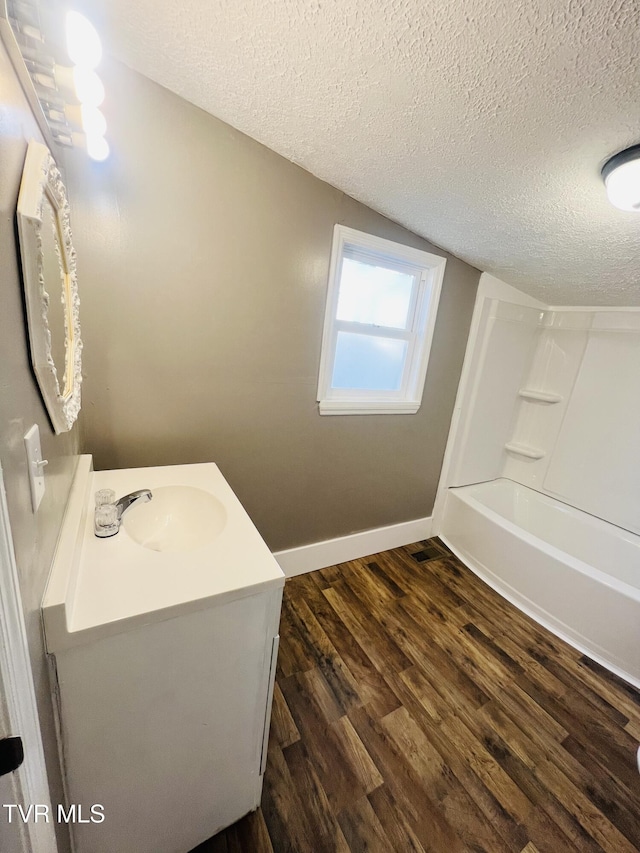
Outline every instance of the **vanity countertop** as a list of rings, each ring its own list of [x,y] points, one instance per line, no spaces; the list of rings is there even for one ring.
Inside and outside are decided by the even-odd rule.
[[[48,652],[52,652],[228,601],[260,592],[268,587],[284,586],[284,574],[216,464],[210,463],[93,472],[91,456],[81,456],[72,488],[43,604],[43,615]],[[180,551],[157,551],[137,544],[122,524],[118,535],[101,540],[94,535],[94,493],[100,489],[113,489],[118,497],[140,489],[152,489],[167,486],[188,486],[209,492],[222,503],[226,511],[226,524],[214,540],[194,550]]]

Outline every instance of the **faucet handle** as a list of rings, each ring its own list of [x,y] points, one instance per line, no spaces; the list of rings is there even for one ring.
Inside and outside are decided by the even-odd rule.
[[[115,491],[108,489],[102,489],[95,492],[95,504],[96,508],[103,506],[103,505],[114,504],[116,500],[115,495]]]
[[[97,536],[103,538],[113,535],[118,532],[119,526],[117,508],[114,503],[106,503],[97,507],[95,513],[95,522],[94,529]]]

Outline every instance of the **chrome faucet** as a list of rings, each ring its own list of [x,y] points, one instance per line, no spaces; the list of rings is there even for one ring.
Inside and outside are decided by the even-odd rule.
[[[102,490],[96,494],[96,504],[94,524],[95,535],[100,538],[106,538],[117,534],[120,528],[124,514],[137,504],[148,502],[153,498],[150,489],[141,489],[126,495],[115,501],[115,492],[108,490]]]
[[[116,505],[118,522],[120,523],[122,518],[127,511],[132,508],[135,504],[147,502],[152,499],[152,492],[148,489],[142,489],[133,492],[122,497],[116,501]]]

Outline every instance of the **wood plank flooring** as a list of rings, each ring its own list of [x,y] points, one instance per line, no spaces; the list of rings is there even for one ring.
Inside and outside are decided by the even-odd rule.
[[[521,853],[633,853],[640,850],[640,784],[635,755],[640,735],[640,694],[534,623],[476,578],[436,539],[286,580],[282,617],[280,651],[262,808],[196,849],[200,853],[306,853],[416,851],[431,853],[501,853],[506,850]]]

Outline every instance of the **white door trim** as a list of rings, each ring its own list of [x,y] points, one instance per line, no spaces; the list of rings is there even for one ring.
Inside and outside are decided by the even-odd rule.
[[[12,735],[21,737],[24,745],[25,758],[20,770],[16,772],[16,780],[21,791],[23,808],[31,804],[45,805],[49,807],[50,822],[30,820],[25,826],[26,844],[24,853],[56,853],[57,848],[54,825],[55,817],[52,811],[40,728],[17,570],[10,527],[2,470],[0,467],[0,692],[4,695],[8,726]],[[4,809],[0,819],[5,820],[6,814]]]

